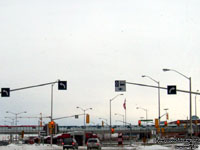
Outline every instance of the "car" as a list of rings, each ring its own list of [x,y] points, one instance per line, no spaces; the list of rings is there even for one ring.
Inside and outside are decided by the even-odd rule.
[[[68,149],[77,149],[78,150],[78,145],[77,141],[73,138],[64,138],[63,141],[63,150]]]
[[[99,139],[97,138],[89,138],[87,142],[87,150],[95,149],[100,150],[101,150],[101,143]]]

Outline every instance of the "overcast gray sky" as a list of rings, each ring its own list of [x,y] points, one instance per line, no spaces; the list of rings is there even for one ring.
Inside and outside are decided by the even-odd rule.
[[[9,87],[12,89],[26,86],[55,81],[58,79],[68,81],[68,91],[57,91],[57,84],[54,88],[54,117],[60,117],[82,113],[81,109],[76,109],[76,105],[85,108],[93,107],[93,110],[89,111],[92,123],[101,124],[100,117],[109,119],[109,100],[118,94],[114,90],[114,81],[117,79],[146,84],[157,85],[152,81],[140,76],[144,74],[150,76],[156,80],[160,81],[161,86],[176,85],[178,89],[189,90],[189,81],[183,77],[173,72],[163,72],[162,68],[169,68],[174,69],[189,77],[192,76],[192,91],[199,89],[200,78],[200,49],[199,41],[200,39],[200,0],[194,0],[82,0],[0,0],[0,7],[0,87]],[[119,97],[112,102],[113,124],[120,124],[117,120],[121,120],[121,116],[115,116],[114,113],[124,114],[123,103],[125,98],[127,101],[127,121],[135,125],[140,117],[145,117],[145,111],[136,109],[137,105],[148,110],[148,118],[153,119],[158,116],[158,106],[157,89],[127,85],[127,90],[124,95]],[[8,111],[17,112],[28,111],[22,116],[38,116],[41,112],[46,116],[50,115],[51,86],[36,88],[16,92],[12,92],[10,98],[1,98],[0,103],[0,124],[4,124],[4,116],[14,116],[4,112]],[[164,114],[164,108],[169,108],[169,116],[170,120],[185,119],[189,116],[189,95],[182,93],[175,95],[167,95],[166,91],[161,90],[161,114]],[[57,121],[63,125],[83,125],[83,116],[78,119],[70,118]],[[37,119],[20,119],[18,124],[38,124]],[[200,106],[200,97],[197,96],[197,105]],[[200,110],[197,110],[199,116]]]

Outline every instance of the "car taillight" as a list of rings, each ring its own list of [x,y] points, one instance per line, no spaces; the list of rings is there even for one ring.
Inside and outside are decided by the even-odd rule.
[[[96,143],[97,146],[99,146],[99,143]]]
[[[64,145],[64,142],[62,142],[62,145]]]
[[[72,146],[73,145],[76,143],[72,142]]]
[[[88,146],[88,142],[87,141],[86,146]]]

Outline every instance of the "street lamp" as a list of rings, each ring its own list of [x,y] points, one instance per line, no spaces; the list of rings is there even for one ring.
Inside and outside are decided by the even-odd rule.
[[[92,108],[90,108],[84,109],[78,106],[75,108],[80,109],[84,112],[84,128],[86,126],[85,121],[85,112],[88,110],[92,110]]]
[[[125,122],[124,120],[124,116],[125,115],[116,113],[113,115],[117,115],[122,116],[123,120],[123,126]]]
[[[105,120],[105,124],[108,125],[108,120],[104,118],[99,117],[101,118],[98,119]]]
[[[24,113],[28,113],[25,111],[17,113],[9,112],[11,111],[6,111],[6,113],[14,114],[15,116],[16,121],[15,124],[17,127],[17,121],[18,115]]]
[[[117,98],[117,97],[122,95],[124,94],[119,94],[117,95],[111,99],[110,100],[110,104],[109,102],[110,106],[110,141],[111,139],[111,130],[112,126],[111,113],[111,102]]]
[[[83,145],[85,145],[85,132],[86,128],[85,119],[85,112],[88,110],[92,110],[92,108],[88,108],[84,109],[78,106],[75,108],[80,109],[84,112],[84,132],[83,141]]]
[[[140,107],[136,107],[136,109],[141,109],[145,111],[146,113],[146,122],[148,118],[147,116],[147,112],[148,110],[144,108]]]
[[[195,116],[197,116],[197,107],[196,103],[197,93],[195,96]],[[195,91],[198,92],[199,92],[199,90]]]
[[[150,79],[158,84],[158,115],[159,125],[160,123],[160,83],[161,82],[157,81],[151,77],[150,76],[142,75],[142,77],[146,77]]]
[[[168,69],[164,68],[163,70],[164,72],[169,71],[173,71],[184,77],[189,80],[189,108],[190,122],[190,137],[192,137],[192,102],[191,87],[191,77],[188,77],[181,73],[173,69]]]
[[[167,117],[166,116],[166,121],[168,118],[168,114],[167,110],[168,110],[170,109],[166,108],[164,109],[166,113],[165,113]]]

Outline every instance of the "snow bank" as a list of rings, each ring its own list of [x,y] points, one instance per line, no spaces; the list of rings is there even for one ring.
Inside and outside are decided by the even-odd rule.
[[[137,150],[171,150],[171,148],[164,147],[164,146],[157,145],[153,145],[151,146],[139,146],[138,145]]]
[[[62,150],[62,147],[60,146],[53,145],[52,147],[49,145],[27,145],[25,144],[21,145],[11,144],[7,146],[0,146],[0,150],[53,150],[55,149],[60,150],[58,149]]]

